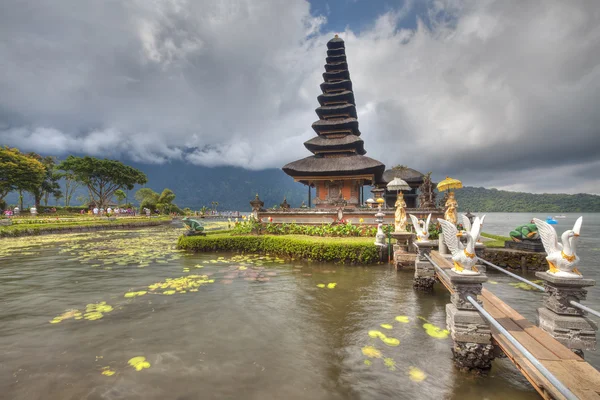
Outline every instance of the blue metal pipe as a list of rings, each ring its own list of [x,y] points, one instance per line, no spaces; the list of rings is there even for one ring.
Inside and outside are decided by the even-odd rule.
[[[485,264],[494,268],[516,279],[528,284],[537,289],[543,292],[545,291],[544,287],[543,287],[528,280],[520,276],[510,272],[485,260],[481,258],[478,259]]]
[[[475,300],[470,296],[466,296],[467,300],[473,305],[490,324],[509,340],[511,344],[515,346],[550,383],[566,398],[570,400],[579,398],[574,394],[563,384],[545,367],[524,347],[501,325]]]

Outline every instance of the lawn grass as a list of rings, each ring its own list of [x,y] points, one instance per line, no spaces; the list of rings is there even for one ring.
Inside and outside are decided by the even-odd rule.
[[[499,235],[495,235],[483,232],[482,231],[481,236],[493,240],[486,241],[482,243],[487,247],[492,248],[504,248],[504,242],[512,240],[510,237],[507,237]]]

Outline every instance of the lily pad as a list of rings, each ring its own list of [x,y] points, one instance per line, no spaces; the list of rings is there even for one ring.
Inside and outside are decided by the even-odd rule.
[[[432,324],[428,323],[424,324],[423,325],[423,329],[424,328],[427,334],[435,338],[443,339],[447,338],[449,334],[449,330],[442,329]]]
[[[129,360],[128,364],[136,369],[136,371],[140,371],[144,369],[148,368],[152,365],[147,361],[146,362],[146,358],[142,356],[137,356],[139,357],[134,357]]]
[[[381,339],[383,343],[389,346],[394,347],[398,346],[400,343],[399,339],[391,337],[383,337],[385,338],[381,338]]]
[[[372,330],[368,332],[368,335],[372,338],[378,338],[385,337],[385,336],[382,332],[374,330]]]
[[[328,283],[327,286],[328,289],[332,289],[336,287],[337,283]]]
[[[407,323],[409,322],[409,318],[406,316],[396,316],[395,319],[398,322],[403,323]]]
[[[392,328],[393,330],[393,326],[390,324],[381,324],[380,326],[385,329],[391,330]]]
[[[362,348],[362,352],[366,357],[373,358],[381,358],[382,356],[381,352],[379,350],[372,346],[365,346]]]
[[[410,367],[408,372],[409,376],[410,379],[415,382],[421,382],[426,379],[427,375],[420,369],[416,367]]]

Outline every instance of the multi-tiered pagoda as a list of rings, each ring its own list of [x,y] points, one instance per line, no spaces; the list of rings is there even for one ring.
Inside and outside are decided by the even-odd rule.
[[[310,202],[310,187],[316,187],[314,204],[319,207],[358,206],[361,202],[362,189],[364,185],[372,185],[380,181],[385,168],[383,163],[365,156],[364,142],[360,137],[354,96],[345,53],[344,41],[336,35],[327,45],[327,55],[323,82],[320,86],[323,93],[317,98],[320,105],[316,110],[319,120],[311,124],[318,136],[304,143],[305,147],[315,155],[285,165],[282,170],[297,181],[309,186],[309,204]]]

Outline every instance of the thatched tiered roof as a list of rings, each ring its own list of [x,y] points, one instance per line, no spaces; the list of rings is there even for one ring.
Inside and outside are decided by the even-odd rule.
[[[288,175],[298,178],[333,176],[337,177],[344,176],[359,176],[368,183],[373,183],[364,176],[372,176],[374,181],[380,181],[385,168],[383,164],[376,160],[364,156],[364,142],[360,139],[354,95],[350,78],[343,40],[337,36],[327,43],[327,55],[325,68],[324,81],[320,86],[323,93],[318,96],[318,101],[321,106],[315,110],[320,119],[311,125],[318,136],[304,143],[306,148],[315,155],[285,165],[283,169]],[[304,184],[309,179],[301,179]]]

